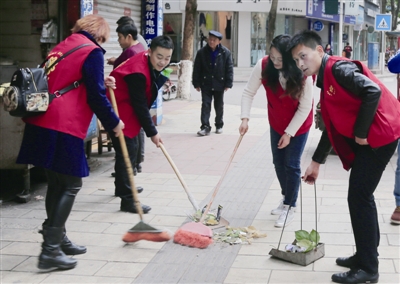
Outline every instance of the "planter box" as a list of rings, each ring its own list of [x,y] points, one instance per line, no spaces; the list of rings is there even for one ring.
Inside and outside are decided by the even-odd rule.
[[[269,253],[271,256],[290,262],[301,265],[306,266],[312,263],[321,258],[325,255],[324,247],[324,243],[319,243],[317,247],[315,249],[310,251],[306,253],[300,252],[295,253],[283,251],[275,249],[271,249]]]

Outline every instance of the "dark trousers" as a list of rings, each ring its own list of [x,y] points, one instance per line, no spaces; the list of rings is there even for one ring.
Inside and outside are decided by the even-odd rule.
[[[50,227],[64,227],[68,217],[72,209],[74,202],[76,196],[82,186],[82,178],[58,173],[50,170],[45,170],[48,182],[48,188],[47,190],[45,204],[47,216],[47,220],[44,222]]]
[[[214,97],[214,108],[216,113],[215,122],[216,129],[221,128],[224,126],[223,120],[224,100],[223,102],[224,95],[224,91],[202,91],[202,96],[201,119],[201,129],[207,128],[211,130],[210,122],[209,122],[211,110],[211,104]]]
[[[391,143],[382,147],[374,149],[367,145],[363,146],[357,144],[352,140],[347,140],[352,147],[355,153],[355,159],[350,173],[348,193],[348,203],[353,231],[356,247],[356,257],[357,267],[371,273],[378,273],[378,249],[380,238],[380,234],[376,206],[373,193],[377,187],[385,168],[395,151],[397,145],[397,141]]]
[[[144,157],[145,149],[144,150],[145,144],[145,134],[143,129],[142,127],[138,136],[138,149],[136,159],[136,165],[138,165],[144,161]]]
[[[121,197],[132,196],[132,192],[129,180],[129,178],[120,143],[119,138],[112,133],[109,134],[112,140],[113,147],[115,151],[115,164],[114,168],[115,172],[115,195]],[[136,160],[138,149],[138,136],[133,138],[129,138],[125,136],[125,140],[128,152],[129,158],[133,168],[136,164]]]

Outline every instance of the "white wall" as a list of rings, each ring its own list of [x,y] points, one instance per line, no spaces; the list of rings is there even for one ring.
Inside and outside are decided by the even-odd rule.
[[[251,66],[251,47],[250,42],[251,20],[251,12],[239,12],[238,25],[238,58],[237,67],[246,67],[246,68]]]

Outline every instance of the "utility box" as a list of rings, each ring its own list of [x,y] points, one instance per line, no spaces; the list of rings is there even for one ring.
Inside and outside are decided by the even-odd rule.
[[[368,45],[368,68],[372,70],[373,69],[379,69],[379,43],[377,42],[369,42]]]

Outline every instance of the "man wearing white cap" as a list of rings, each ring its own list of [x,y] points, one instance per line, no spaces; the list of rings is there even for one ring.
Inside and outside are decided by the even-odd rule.
[[[211,128],[209,121],[210,117],[212,99],[214,99],[214,106],[216,114],[215,121],[216,133],[220,135],[223,131],[223,108],[224,104],[223,100],[224,92],[231,88],[233,83],[233,63],[231,53],[228,49],[221,44],[222,34],[216,31],[212,30],[209,31],[208,44],[197,52],[194,64],[192,82],[194,87],[197,91],[201,91],[202,97],[201,120],[201,129],[196,133],[200,136],[205,136],[210,134]]]

